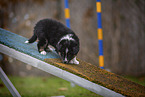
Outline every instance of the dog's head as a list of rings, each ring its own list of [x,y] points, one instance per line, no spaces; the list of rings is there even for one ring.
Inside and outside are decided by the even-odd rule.
[[[79,51],[79,43],[75,41],[64,40],[60,42],[59,45],[58,44],[56,48],[59,55],[60,55],[62,60],[63,60],[63,63],[68,63],[76,56]]]

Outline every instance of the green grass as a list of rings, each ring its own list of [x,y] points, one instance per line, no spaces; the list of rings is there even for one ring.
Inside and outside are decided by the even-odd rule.
[[[66,97],[101,97],[101,96],[94,93],[88,90],[78,86],[72,87],[70,86],[70,82],[64,80],[56,77],[49,77],[51,78],[43,77],[19,77],[11,76],[9,77],[11,81],[19,92],[22,97],[46,97],[57,96],[64,95]],[[0,97],[12,97],[12,96],[9,91],[0,79]],[[145,77],[141,77],[139,78],[128,76],[123,76],[126,78],[142,85],[145,86]],[[63,89],[65,90],[61,90],[61,88]]]
[[[127,79],[139,84],[145,86],[145,76],[141,77],[137,77],[129,76],[123,76],[124,78],[128,78]]]
[[[19,92],[22,97],[46,97],[57,96],[64,95],[66,97],[101,97],[101,96],[94,93],[88,90],[83,88],[76,85],[75,87],[71,87],[70,82],[64,80],[56,77],[47,78],[45,77],[13,77],[11,76],[9,77],[11,81]],[[0,79],[0,97],[10,97],[12,96],[6,87]],[[61,89],[62,87],[62,91]]]

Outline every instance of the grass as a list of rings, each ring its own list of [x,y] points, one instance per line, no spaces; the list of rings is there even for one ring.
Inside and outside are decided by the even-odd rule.
[[[51,78],[43,77],[19,77],[11,76],[9,77],[11,81],[19,92],[22,97],[46,97],[57,96],[64,95],[66,97],[101,97],[101,96],[94,93],[88,90],[83,88],[76,85],[75,87],[71,87],[70,82],[64,80],[56,77],[49,77]],[[0,97],[12,97],[12,96],[9,91],[0,79]],[[126,78],[142,85],[145,86],[145,77],[135,78],[136,77],[127,76],[123,76]]]
[[[127,76],[123,76],[124,78],[128,78],[127,79],[139,84],[143,86],[145,86],[145,76],[139,77]]]
[[[11,76],[9,77],[11,81],[19,92],[22,97],[46,97],[57,96],[64,95],[66,97],[101,97],[101,96],[94,93],[88,90],[83,88],[76,85],[75,87],[71,87],[70,82],[64,80],[56,77],[47,78],[45,77],[17,77]],[[9,91],[0,79],[0,97],[12,97],[12,96]]]

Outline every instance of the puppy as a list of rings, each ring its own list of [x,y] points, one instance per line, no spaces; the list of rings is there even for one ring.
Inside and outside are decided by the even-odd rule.
[[[38,22],[34,28],[34,33],[32,37],[27,41],[24,42],[27,43],[32,43],[36,41],[38,38],[38,45],[37,43],[38,50],[41,54],[46,55],[46,50],[50,48],[47,47],[50,45],[54,47],[56,51],[60,56],[63,62],[64,63],[79,64],[79,61],[76,60],[76,56],[79,51],[79,39],[73,31],[65,26],[61,23],[55,20],[49,19],[43,19]]]

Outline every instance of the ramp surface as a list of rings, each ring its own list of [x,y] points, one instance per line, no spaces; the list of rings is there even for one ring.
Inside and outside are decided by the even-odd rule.
[[[65,70],[75,74],[90,81],[105,87],[119,93],[124,95],[127,96],[136,96],[134,97],[141,96],[145,96],[145,87],[141,85],[135,83],[124,78],[113,73],[111,73],[96,66],[88,63],[81,60],[79,60],[80,64],[78,65],[70,65],[61,63],[61,60],[59,59],[45,59],[45,61],[54,65]]]
[[[38,50],[37,49],[37,44],[36,42],[32,44],[25,44],[24,42],[29,39],[26,38],[21,36],[20,36],[14,33],[12,33],[8,31],[1,29],[0,30],[0,43],[5,45],[11,48],[16,49],[16,50],[29,55],[41,60],[44,60],[46,58],[59,58],[59,57],[55,52],[51,52],[47,53],[47,54],[46,56],[39,54]]]

